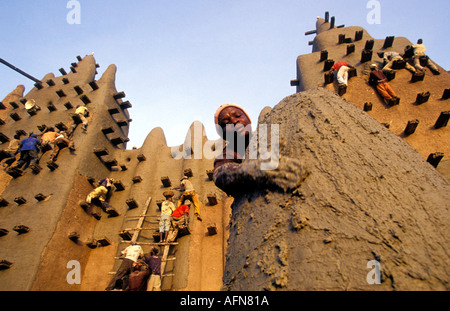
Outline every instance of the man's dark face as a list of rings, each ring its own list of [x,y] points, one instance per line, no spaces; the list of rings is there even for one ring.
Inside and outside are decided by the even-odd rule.
[[[240,109],[236,107],[230,107],[224,108],[221,112],[218,119],[219,125],[223,130],[224,136],[231,137],[228,135],[235,133],[239,136],[249,135],[251,130],[250,121],[246,114]]]

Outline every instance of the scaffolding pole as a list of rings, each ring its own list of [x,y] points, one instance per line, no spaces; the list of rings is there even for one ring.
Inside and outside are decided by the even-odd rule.
[[[1,58],[0,57],[0,62],[26,77],[37,83],[40,83],[41,81],[26,73],[20,69],[16,67],[8,62]]]

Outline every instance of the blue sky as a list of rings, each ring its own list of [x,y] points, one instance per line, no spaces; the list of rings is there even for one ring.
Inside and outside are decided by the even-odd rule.
[[[446,52],[449,48],[450,24],[448,20],[450,0],[431,0],[426,2],[417,0],[380,0],[380,24],[368,24],[367,17],[373,8],[368,0],[312,0],[226,0],[222,1],[202,0],[130,0],[80,0],[80,24],[67,23],[67,17],[73,7],[67,8],[68,0],[1,0],[0,5],[1,14],[0,25],[0,57],[39,79],[51,72],[58,76],[61,66],[67,71],[77,55],[84,56],[93,52],[99,66],[97,80],[111,63],[117,66],[116,85],[117,91],[124,91],[133,106],[130,110],[131,118],[128,149],[134,146],[140,147],[153,127],[163,127],[169,147],[182,144],[192,122],[198,120],[204,123],[209,140],[219,138],[214,129],[213,115],[218,106],[227,102],[234,102],[246,108],[252,119],[256,120],[262,108],[275,105],[285,97],[295,92],[295,87],[290,87],[290,80],[296,78],[296,59],[298,55],[310,53],[312,48],[307,43],[314,38],[303,33],[314,28],[317,15],[323,17],[326,11],[336,18],[336,25],[363,26],[374,38],[379,39],[392,35],[405,37],[414,42],[423,37],[429,56],[446,70],[450,70],[450,60]],[[0,63],[0,101],[19,84],[26,85],[25,95],[35,83]]]

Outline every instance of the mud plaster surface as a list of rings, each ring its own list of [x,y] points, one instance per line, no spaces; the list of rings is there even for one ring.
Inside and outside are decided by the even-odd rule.
[[[262,190],[238,198],[234,201],[224,278],[224,289],[231,290],[448,290],[450,274],[448,266],[450,187],[449,182],[421,157],[416,150],[364,112],[323,88],[289,96],[259,119],[267,123],[280,124],[281,155],[303,159],[310,174],[295,194],[274,193]],[[367,283],[367,262],[377,259],[381,265],[381,284],[375,287]]]

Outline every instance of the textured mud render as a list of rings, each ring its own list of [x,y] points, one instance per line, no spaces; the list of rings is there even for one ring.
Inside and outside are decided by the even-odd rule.
[[[280,124],[280,154],[284,156],[303,159],[309,175],[294,193],[278,193],[261,190],[234,199],[229,244],[227,250],[223,289],[228,290],[449,290],[449,233],[450,183],[413,148],[364,112],[331,92],[323,89],[315,89],[287,97],[271,110],[266,108],[261,114],[260,123]],[[379,261],[381,270],[381,285],[369,285],[366,277],[371,270],[366,264],[373,260]]]
[[[190,235],[179,238],[169,256],[177,259],[168,263],[165,273],[173,275],[163,279],[163,290],[264,290],[393,290],[449,290],[448,252],[449,188],[450,168],[449,126],[435,130],[433,125],[441,112],[448,110],[448,100],[441,100],[444,89],[448,88],[450,74],[442,68],[439,77],[426,70],[425,80],[413,84],[408,70],[397,70],[395,79],[389,82],[401,99],[400,105],[389,107],[367,82],[367,63],[359,63],[366,40],[374,39],[360,27],[332,28],[322,19],[318,18],[312,53],[298,56],[297,63],[298,94],[288,97],[273,109],[266,107],[261,111],[259,123],[280,124],[282,155],[303,160],[306,179],[296,191],[288,194],[267,192],[263,189],[235,199],[231,223],[229,220],[232,201],[207,178],[206,171],[213,169],[213,158],[195,159],[203,153],[201,147],[211,146],[202,125],[194,121],[179,149],[194,151],[194,158],[173,159],[173,149],[168,146],[162,128],[152,128],[141,148],[126,150],[130,120],[129,107],[115,87],[116,65],[109,65],[98,81],[96,77],[97,64],[93,56],[77,57],[76,69],[58,78],[51,72],[42,78],[43,89],[32,88],[27,94],[21,84],[1,101],[7,109],[0,109],[1,133],[12,139],[17,130],[38,133],[40,125],[72,124],[71,113],[85,94],[89,100],[89,127],[85,134],[79,128],[74,132],[75,154],[63,149],[58,158],[59,168],[54,171],[47,169],[48,153],[41,160],[42,171],[36,176],[28,170],[22,177],[14,179],[0,169],[0,194],[9,204],[0,208],[0,228],[8,229],[10,233],[0,238],[0,259],[12,262],[11,268],[0,272],[0,290],[104,290],[121,261],[115,259],[126,245],[118,234],[122,230],[135,227],[144,204],[151,197],[148,215],[156,218],[160,213],[157,203],[166,189],[161,185],[161,176],[168,176],[175,187],[187,168],[193,171],[191,179],[200,197],[203,222],[192,219],[193,229]],[[112,218],[103,212],[99,221],[78,205],[94,187],[88,181],[111,177],[122,183],[124,189],[113,193],[110,202],[121,215]],[[318,61],[322,49],[327,49],[329,59],[346,61],[357,69],[357,76],[350,78],[347,92],[340,98],[336,96],[337,82],[324,85],[323,62]],[[81,265],[81,284],[67,284],[67,262],[77,260]],[[374,259],[381,263],[381,285],[369,285],[366,280],[372,271],[366,264]],[[355,42],[355,53],[346,55],[346,45],[336,43],[340,34],[352,39],[359,30],[363,30],[363,39]],[[42,109],[34,117],[27,114],[22,101],[33,98]],[[424,160],[435,151],[446,154],[436,170]],[[92,249],[86,245],[89,240],[107,237],[112,244]],[[401,52],[411,41],[397,36],[390,50]],[[407,121],[421,120],[414,135],[403,134]],[[152,230],[144,230],[139,237],[139,242],[153,242]],[[417,93],[431,92],[429,102],[416,104]],[[20,223],[29,226],[30,233],[18,234],[11,229]],[[202,129],[201,142],[196,146],[193,134],[198,127]],[[375,39],[373,52],[383,50],[384,40]],[[206,227],[211,223],[217,224],[218,233],[210,236]],[[218,204],[209,206],[207,194],[216,194]],[[70,232],[80,233],[80,239],[75,243],[67,237]],[[21,195],[28,201],[19,207],[13,200]],[[126,203],[131,198],[139,205],[132,210]],[[367,101],[374,105],[366,114],[362,109]],[[151,113],[158,110],[154,103],[135,103],[149,105]],[[23,118],[16,122],[9,115],[17,112]],[[58,110],[50,112],[46,107],[51,101]],[[95,149],[106,150],[107,156],[97,156]],[[34,196],[40,193],[48,198],[38,202]],[[374,54],[372,61],[381,66],[381,60]],[[84,91],[82,95],[76,91],[76,85]],[[144,244],[144,251],[148,254],[150,246]],[[142,177],[140,182],[134,183],[134,177]],[[66,96],[60,97],[58,90],[63,90]],[[13,108],[10,102],[16,102],[19,108]],[[112,167],[106,166],[112,161],[118,162]]]

